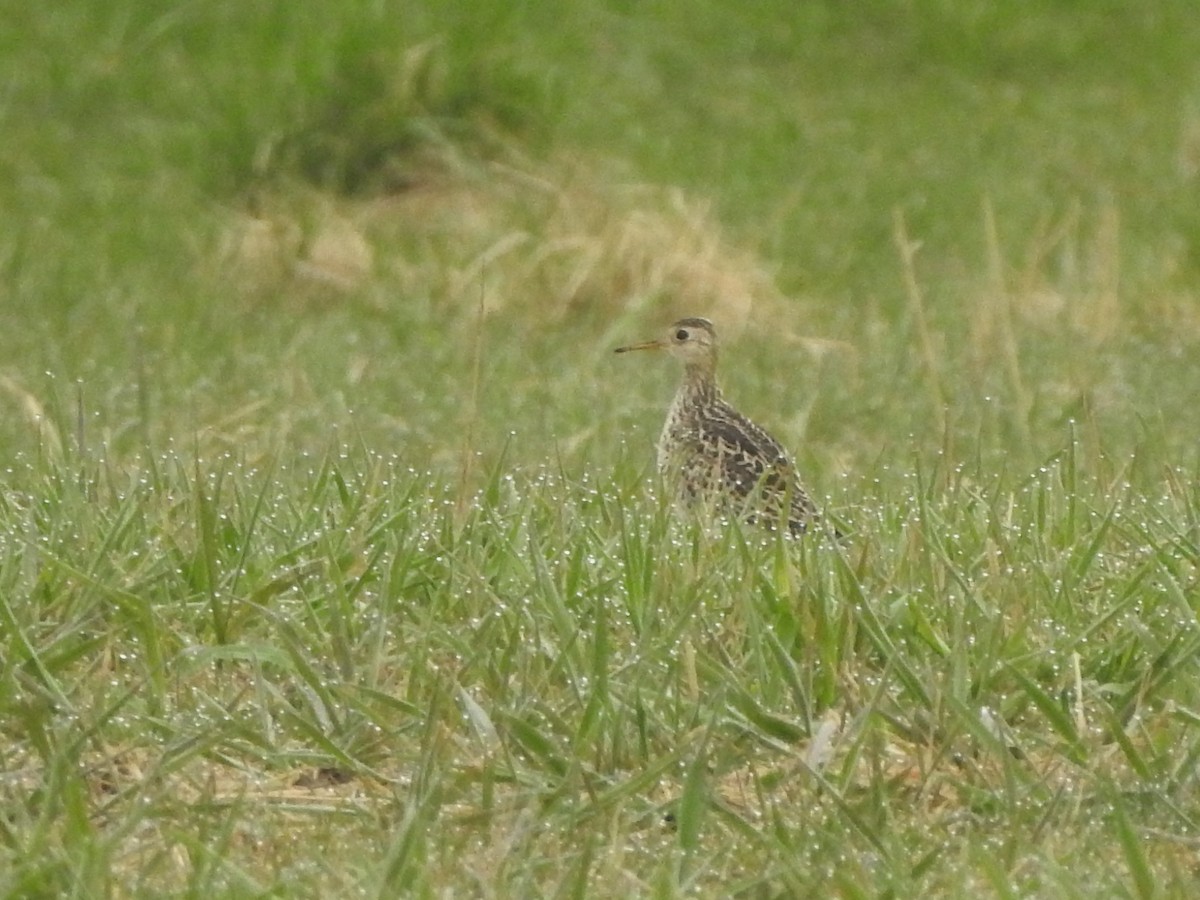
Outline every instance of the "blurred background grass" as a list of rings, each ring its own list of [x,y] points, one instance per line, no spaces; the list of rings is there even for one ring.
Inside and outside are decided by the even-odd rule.
[[[647,445],[675,373],[645,360],[620,366],[604,353],[683,312],[712,314],[731,339],[725,377],[736,400],[781,431],[819,481],[905,450],[953,447],[1028,464],[1061,444],[1070,418],[1095,432],[1094,450],[1119,455],[1149,447],[1189,465],[1199,423],[1191,358],[1200,333],[1194,290],[1199,264],[1200,78],[1190,50],[1196,29],[1186,2],[1143,5],[1035,3],[1008,10],[984,3],[756,4],[752,7],[520,3],[179,4],[69,4],[52,12],[12,3],[5,12],[0,173],[4,404],[0,438],[11,453],[41,440],[27,415],[41,407],[62,434],[106,441],[111,454],[198,436],[246,449],[321,445],[330,427],[352,423],[368,443],[401,446],[420,464],[437,464],[471,419],[485,456],[510,443],[519,461],[558,455],[573,469],[611,459],[617,436],[635,427]],[[914,247],[915,305],[895,238],[898,215]],[[471,376],[479,346],[481,385]]]

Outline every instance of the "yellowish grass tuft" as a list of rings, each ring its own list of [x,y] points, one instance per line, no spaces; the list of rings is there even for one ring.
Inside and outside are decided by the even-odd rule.
[[[45,449],[53,459],[61,459],[63,452],[63,440],[59,430],[55,425],[38,396],[17,380],[7,375],[0,375],[0,395],[6,395],[11,403],[19,409],[22,418],[30,430],[35,433],[37,445]]]
[[[1054,332],[1097,346],[1119,334],[1125,325],[1127,314],[1121,293],[1119,211],[1110,203],[1097,210],[1093,222],[1087,222],[1079,204],[1073,205],[1060,220],[1045,220],[1029,239],[1017,264],[1010,263],[1003,249],[990,202],[985,199],[983,216],[988,257],[988,276],[976,298],[972,329],[972,343],[977,360],[997,350],[1007,353],[1012,339],[1011,331],[1018,323],[1035,331]]]
[[[428,297],[450,314],[469,321],[481,304],[488,314],[506,313],[548,326],[577,314],[609,317],[653,307],[656,320],[683,313],[712,315],[729,335],[742,329],[756,304],[782,302],[773,271],[751,251],[735,245],[724,235],[709,205],[676,189],[618,183],[577,160],[539,165],[530,162],[469,165],[460,160],[442,160],[400,193],[368,199],[340,199],[308,193],[276,194],[256,215],[233,215],[216,257],[220,268],[247,298],[343,295],[375,285],[388,297]]]

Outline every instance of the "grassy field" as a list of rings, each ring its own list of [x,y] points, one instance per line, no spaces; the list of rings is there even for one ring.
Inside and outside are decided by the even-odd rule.
[[[915,2],[703,4],[444,2],[4,4],[0,17],[0,715],[0,896],[815,896],[1180,897],[1194,894],[1200,846],[1200,452],[1200,85],[1193,4]],[[678,373],[669,361],[611,354],[685,314],[710,315],[722,333],[727,394],[793,448],[808,485],[848,536],[791,541],[747,527],[706,528],[674,516],[653,476],[653,444]]]

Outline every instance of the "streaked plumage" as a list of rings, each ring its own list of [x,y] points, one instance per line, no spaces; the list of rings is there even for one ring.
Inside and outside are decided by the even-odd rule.
[[[658,444],[658,467],[669,483],[675,484],[682,498],[688,502],[703,501],[727,508],[751,521],[763,521],[771,525],[785,524],[794,533],[803,532],[816,514],[815,507],[801,485],[794,466],[784,449],[773,437],[726,402],[716,382],[717,342],[714,327],[708,319],[691,317],[673,323],[663,339],[618,348],[616,352],[649,349],[665,349],[684,363],[684,377],[670,407]]]

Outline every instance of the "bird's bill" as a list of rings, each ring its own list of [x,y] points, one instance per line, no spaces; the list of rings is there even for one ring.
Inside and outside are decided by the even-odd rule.
[[[621,353],[641,350],[662,349],[666,346],[662,340],[653,340],[616,348],[614,352]]]

